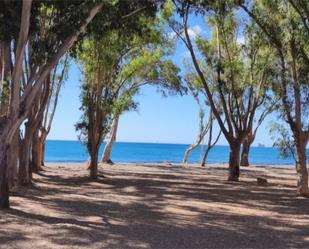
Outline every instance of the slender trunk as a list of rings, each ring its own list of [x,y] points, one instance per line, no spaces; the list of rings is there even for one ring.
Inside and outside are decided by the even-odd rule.
[[[90,171],[90,178],[93,179],[97,179],[98,175],[98,149],[94,147],[91,149],[90,158],[90,167],[89,165]]]
[[[296,169],[298,178],[297,181],[297,193],[300,197],[301,196],[309,197],[308,178],[308,172],[306,163],[307,163],[306,147],[306,143],[302,141],[298,141],[296,144]]]
[[[205,167],[205,165],[208,155],[210,151],[217,143],[221,135],[222,131],[220,130],[217,136],[214,141],[215,142],[212,142],[213,132],[213,120],[211,120],[209,132],[208,142],[206,150],[203,157],[201,161],[201,167]]]
[[[6,120],[1,120],[0,125],[0,209],[10,208],[9,207],[9,187],[7,173],[7,146],[5,142],[6,138],[6,130],[2,128],[6,126]]]
[[[17,43],[16,55],[14,61],[15,62],[13,71],[12,75],[11,86],[11,100],[9,108],[9,112],[6,117],[0,117],[0,208],[9,208],[9,189],[7,169],[8,145],[11,144],[14,136],[19,127],[18,118],[19,111],[20,85],[22,70],[23,58],[24,50],[28,36],[28,32],[29,28],[31,7],[32,1],[30,0],[28,1],[23,1],[22,8],[21,19],[21,23]]]
[[[241,143],[237,141],[233,141],[235,142],[230,143],[230,147],[229,162],[229,174],[228,181],[238,181],[239,179],[240,171],[239,167],[240,157],[240,151]]]
[[[210,141],[211,142],[213,118],[213,114],[211,113],[209,116],[208,122],[205,127],[204,125],[203,127],[203,119],[204,115],[202,111],[199,112],[203,114],[200,114],[200,130],[195,144],[190,145],[190,146],[185,152],[183,160],[183,163],[187,163],[189,157],[193,150],[197,148],[202,142],[202,141],[209,130],[209,132],[210,136],[208,141],[208,145]]]
[[[119,121],[119,116],[116,116],[113,121],[111,129],[111,135],[108,141],[105,146],[103,154],[102,159],[101,161],[105,163],[112,163],[112,162],[110,158],[113,145],[116,139],[117,132]]]
[[[22,185],[27,185],[31,183],[31,178],[30,159],[30,153],[32,137],[31,131],[31,127],[28,126],[26,127],[25,136],[21,143],[20,158],[19,170],[18,174],[19,184]]]
[[[32,156],[31,164],[32,170],[33,172],[38,173],[41,169],[41,162],[39,142],[39,129],[37,128],[35,128],[33,134],[32,142],[32,146],[31,150]]]
[[[8,174],[9,186],[9,190],[13,192],[17,190],[16,189],[18,185],[18,176],[17,174],[18,170],[19,146],[19,132],[17,132],[14,136],[14,137],[11,144],[9,145],[8,152]]]
[[[193,150],[195,149],[200,145],[201,141],[198,141],[197,143],[190,145],[190,146],[185,152],[183,160],[183,163],[187,163],[189,157]]]
[[[43,142],[41,154],[41,166],[45,166],[45,154],[46,140]]]
[[[47,131],[45,129],[41,129],[41,135],[39,139],[38,150],[38,159],[40,163],[40,166],[44,166],[45,156],[45,146],[47,135]]]
[[[204,154],[201,162],[201,166],[204,167],[205,167],[206,160],[208,156],[209,152],[211,149],[211,148],[212,147],[208,146]]]
[[[1,82],[1,86],[0,107],[0,115],[6,115],[9,107],[10,82],[11,68],[11,56],[10,41],[2,41],[1,44],[1,63],[0,61],[1,67],[0,65],[1,70],[0,74],[1,76],[0,80]]]
[[[251,143],[250,142],[248,139],[245,139],[242,145],[241,160],[240,165],[243,166],[249,166],[249,155]]]
[[[6,170],[3,170],[7,168],[7,157],[6,159],[7,154],[6,152],[2,153],[3,151],[7,151],[6,150],[5,146],[1,146],[0,149],[1,153],[0,156],[1,164],[0,179],[0,209],[9,208],[9,189],[8,178],[6,172]]]

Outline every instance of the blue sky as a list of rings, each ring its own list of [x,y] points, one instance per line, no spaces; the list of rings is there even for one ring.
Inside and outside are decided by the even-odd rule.
[[[120,120],[117,141],[138,142],[173,143],[183,143],[187,144],[195,141],[197,135],[199,118],[198,107],[192,96],[176,96],[164,97],[157,91],[155,87],[145,86],[142,90],[140,95],[135,98],[139,103],[139,108],[137,112],[130,112],[123,114]],[[50,134],[48,139],[67,140],[77,140],[77,135],[74,125],[79,120],[81,113],[79,110],[80,103],[79,94],[80,96],[81,75],[79,69],[72,61],[69,72],[68,79],[61,92],[58,107]],[[270,119],[276,118],[276,115],[271,115],[260,128],[256,138],[255,145],[261,143],[271,147],[272,143],[269,137],[267,126]],[[193,17],[190,21],[191,32],[193,36],[199,33],[205,35],[209,35],[209,30],[202,19]],[[178,43],[173,59],[178,66],[182,68],[181,62],[183,57],[188,57],[187,51],[181,43]],[[228,144],[222,136],[218,143],[222,145]],[[215,133],[218,133],[218,127],[215,127]]]

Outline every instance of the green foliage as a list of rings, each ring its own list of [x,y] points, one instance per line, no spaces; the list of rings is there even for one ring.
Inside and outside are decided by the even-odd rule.
[[[292,135],[289,129],[284,125],[280,123],[272,122],[269,125],[269,130],[271,137],[272,140],[274,141],[273,146],[279,149],[281,158],[287,158],[291,156],[295,159],[295,154],[296,152],[295,147],[295,143]]]
[[[138,94],[140,87],[146,84],[151,84],[157,86],[164,94],[169,93],[182,93],[185,89],[181,84],[181,79],[179,75],[179,70],[172,62],[169,57],[173,49],[173,44],[162,31],[162,25],[157,19],[147,18],[143,15],[137,18],[139,21],[134,33],[115,29],[105,33],[104,36],[93,35],[83,41],[75,52],[82,69],[83,75],[83,88],[81,96],[82,104],[81,108],[83,115],[76,127],[80,132],[80,139],[89,145],[89,128],[92,105],[96,105],[102,115],[101,121],[97,124],[102,131],[102,135],[100,139],[100,144],[108,131],[112,117],[121,114],[126,111],[136,110],[139,104],[134,101],[134,95]],[[143,31],[141,34],[139,30]]]
[[[207,17],[207,24],[211,27],[212,31],[211,39],[200,36],[196,37],[195,42],[198,52],[201,57],[199,64],[202,69],[209,88],[213,93],[213,97],[219,110],[223,100],[228,104],[232,115],[237,119],[241,119],[246,115],[248,103],[254,99],[261,103],[265,100],[270,100],[270,89],[276,76],[276,71],[274,63],[273,54],[268,44],[263,41],[260,37],[260,32],[256,25],[248,23],[243,30],[244,42],[238,42],[238,30],[242,24],[236,19],[234,10],[232,4],[224,4],[224,1],[216,1],[216,3],[209,5],[210,13]],[[204,88],[198,76],[196,75],[195,70],[187,67],[186,82],[199,92],[203,92]],[[241,113],[238,112],[239,108]]]
[[[168,0],[166,1],[165,1],[164,5],[160,13],[160,17],[164,20],[168,20],[173,15],[174,11],[174,5],[172,0]]]
[[[295,93],[297,95],[294,86],[300,89],[301,115],[302,128],[305,129],[309,124],[309,100],[309,86],[308,82],[309,72],[309,47],[308,43],[309,35],[309,30],[307,22],[309,5],[309,1],[294,1],[282,0],[278,1],[256,0],[250,5],[246,4],[246,6],[250,6],[250,10],[255,17],[255,21],[258,23],[261,30],[260,34],[260,38],[269,43],[275,54],[275,64],[278,69],[278,80],[274,82],[273,89],[274,97],[278,98],[281,102],[280,108],[278,110],[286,121],[290,122],[287,117],[288,113],[295,121],[296,117]],[[286,100],[286,104],[282,103]],[[283,78],[284,82],[281,81]]]

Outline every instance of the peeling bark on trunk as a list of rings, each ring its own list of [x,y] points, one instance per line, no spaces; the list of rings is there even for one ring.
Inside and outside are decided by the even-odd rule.
[[[108,141],[105,146],[102,158],[102,162],[105,163],[112,163],[112,160],[110,158],[113,145],[116,140],[117,131],[118,127],[119,120],[119,116],[116,116],[113,121],[111,129],[111,135]]]
[[[230,144],[229,164],[229,174],[228,181],[239,181],[240,171],[239,165],[240,157],[240,151],[241,143],[239,142],[235,142]]]

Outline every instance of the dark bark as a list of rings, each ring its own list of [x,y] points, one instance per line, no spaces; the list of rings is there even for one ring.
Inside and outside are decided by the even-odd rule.
[[[251,146],[254,140],[254,138],[255,136],[250,135],[250,132],[249,134],[245,140],[244,140],[242,145],[241,160],[240,165],[243,166],[248,166],[250,165],[249,160],[249,155]]]
[[[201,161],[201,166],[204,167],[205,167],[206,160],[208,156],[209,152],[211,149],[211,147],[207,147],[206,151],[205,152]]]
[[[240,161],[240,151],[241,143],[236,141],[237,142],[230,143],[230,147],[229,162],[229,174],[228,181],[239,181],[240,171],[239,165]]]
[[[222,79],[224,71],[219,66],[217,69],[217,78],[216,83],[219,102],[215,98],[211,90],[211,86],[206,78],[197,58],[194,47],[191,40],[188,29],[188,17],[191,10],[191,2],[187,2],[183,6],[184,10],[184,14],[182,18],[183,33],[179,33],[177,29],[173,29],[180,39],[184,42],[190,53],[193,65],[205,91],[209,105],[215,117],[222,132],[230,145],[229,175],[228,180],[233,181],[239,181],[240,148],[241,144],[245,137],[251,130],[257,108],[262,104],[260,97],[260,89],[262,89],[266,81],[258,79],[258,86],[249,88],[249,99],[245,100],[236,88],[236,79],[233,70],[229,81],[231,87],[227,90],[226,85]],[[232,60],[228,45],[228,41],[225,30],[218,26],[217,31],[218,59],[222,59],[221,42],[223,42],[223,47],[226,53],[226,57],[232,65]]]
[[[9,208],[9,185],[7,171],[7,150],[8,150],[7,146],[5,142],[6,138],[6,132],[4,128],[3,130],[3,125],[5,128],[5,122],[6,124],[7,120],[0,120],[0,209],[1,209]]]
[[[90,171],[90,178],[93,179],[97,179],[98,175],[98,151],[100,151],[96,148],[92,148],[91,150],[90,157],[90,163],[89,167]]]
[[[209,132],[208,143],[207,148],[201,161],[201,167],[205,167],[206,160],[210,151],[217,143],[221,135],[222,131],[220,130],[214,142],[212,142],[213,130],[213,119],[211,119],[210,127]]]
[[[294,20],[289,18],[289,27],[291,30],[289,40],[281,39],[281,36],[269,29],[271,26],[266,25],[258,15],[241,2],[239,2],[240,7],[252,18],[267,36],[275,49],[276,48],[281,68],[280,73],[280,79],[281,86],[279,91],[282,103],[283,111],[285,117],[285,121],[289,124],[290,128],[293,133],[296,146],[296,169],[298,177],[297,184],[297,194],[302,196],[309,197],[308,184],[308,171],[306,165],[306,146],[309,138],[307,134],[309,134],[309,129],[303,127],[306,127],[304,120],[302,120],[303,113],[302,112],[303,105],[302,100],[302,88],[303,80],[299,80],[300,72],[300,65],[304,63],[300,58],[303,58],[308,65],[308,60],[303,48],[297,43],[297,33],[305,31],[300,29],[300,26],[294,25]],[[307,32],[309,27],[306,24],[305,16],[303,16],[294,1],[289,1],[301,17]],[[291,80],[288,78],[291,71]]]

